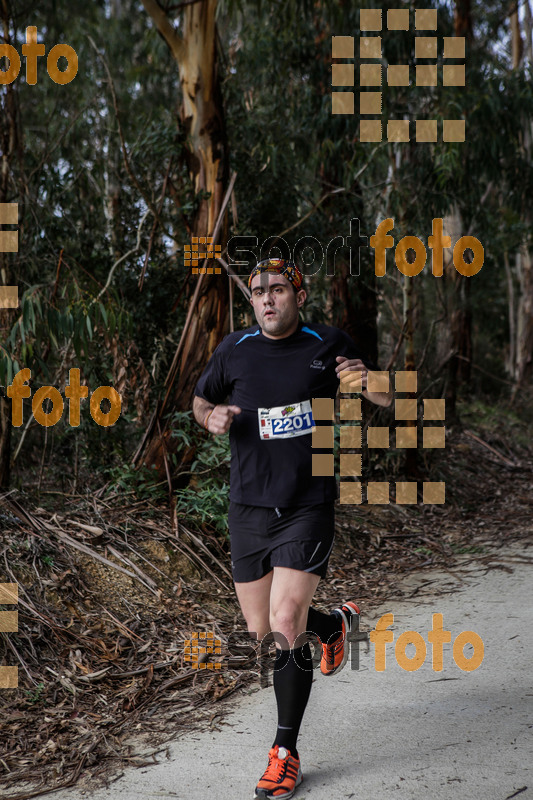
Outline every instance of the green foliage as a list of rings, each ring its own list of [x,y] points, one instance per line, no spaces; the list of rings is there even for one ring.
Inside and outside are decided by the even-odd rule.
[[[83,369],[86,378],[93,377],[95,372],[94,354],[98,351],[106,337],[109,341],[115,334],[131,333],[131,318],[109,302],[107,307],[96,298],[90,298],[75,284],[69,283],[60,297],[51,304],[47,296],[47,287],[42,285],[31,286],[22,294],[19,313],[4,344],[0,346],[0,384],[9,385],[13,377],[23,365],[32,371],[32,378],[38,381],[50,378],[55,367],[68,356],[76,356],[76,361],[68,366]]]
[[[27,25],[35,25],[47,51],[58,42],[68,43],[78,54],[79,71],[72,83],[59,87],[46,74],[46,59],[38,59],[38,84],[29,87],[21,75],[15,86],[20,105],[20,132],[24,145],[21,155],[10,162],[9,202],[19,202],[19,251],[9,257],[9,276],[1,281],[19,284],[20,308],[3,315],[0,331],[0,384],[6,386],[19,369],[30,367],[33,387],[52,384],[61,390],[71,367],[81,368],[81,379],[93,389],[100,385],[112,385],[122,362],[128,369],[137,365],[124,355],[134,338],[137,352],[157,380],[171,361],[184,318],[184,303],[172,310],[171,282],[178,288],[187,276],[179,256],[182,240],[189,240],[184,221],[195,205],[183,156],[186,135],[175,124],[178,80],[175,64],[138,0],[81,2],[73,0],[66,13],[60,5],[47,3],[25,5],[19,0],[11,0],[11,34],[19,53]],[[100,475],[101,469],[124,463],[141,431],[132,428],[133,414],[123,413],[114,429],[102,432],[95,424],[81,425],[74,434],[82,440],[79,457]],[[73,456],[71,432],[64,421],[50,432],[66,460]],[[28,463],[23,454],[41,450],[44,432],[36,428],[25,438],[19,463]],[[169,191],[161,198],[162,184],[170,165],[169,177],[179,197],[179,213]],[[137,283],[149,250],[142,294]],[[151,209],[159,209],[158,225],[154,231]],[[121,385],[133,388],[129,370]],[[15,447],[20,432],[15,431]]]
[[[138,500],[164,501],[168,494],[167,481],[157,481],[157,474],[154,469],[150,469],[141,466],[138,470],[129,463],[126,463],[121,465],[112,467],[107,474],[110,484],[107,492],[114,492],[118,489],[124,492],[133,494]]]
[[[199,429],[197,424],[194,419],[192,411],[177,411],[172,414],[171,421],[171,437],[179,442],[179,447],[195,447],[199,442]],[[173,456],[174,463],[176,463],[175,457]]]
[[[162,386],[180,337],[194,284],[184,267],[182,253],[199,198],[190,182],[187,163],[187,130],[176,123],[180,95],[178,66],[139,0],[69,2],[67,11],[58,3],[27,4],[12,0],[12,36],[19,52],[27,25],[36,25],[48,51],[57,42],[69,43],[77,51],[80,69],[73,83],[60,87],[46,76],[44,59],[39,61],[38,84],[30,87],[21,76],[16,83],[23,148],[9,163],[8,202],[19,202],[20,252],[6,257],[11,281],[19,285],[21,308],[3,315],[0,333],[0,384],[8,385],[19,368],[30,367],[34,384],[61,383],[71,366],[79,367],[90,387],[112,383],[121,364],[129,371],[135,357],[123,356],[132,342],[150,373],[154,398]],[[531,68],[512,71],[508,62],[509,27],[500,2],[472,3],[475,37],[467,48],[467,87],[383,87],[384,118],[439,119],[467,118],[467,140],[463,143],[361,144],[356,116],[331,115],[331,35],[358,35],[360,3],[229,0],[218,3],[218,52],[231,164],[238,174],[235,196],[238,219],[230,218],[228,234],[256,235],[259,245],[290,227],[284,238],[292,250],[301,237],[313,235],[324,248],[333,237],[350,235],[350,219],[359,218],[362,235],[370,236],[384,216],[395,217],[393,236],[418,235],[426,244],[433,220],[457,208],[464,228],[483,241],[486,264],[469,285],[477,376],[500,372],[508,338],[508,307],[503,256],[510,253],[512,284],[518,297],[521,281],[512,257],[523,243],[531,245],[530,203],[533,187],[533,165],[524,144],[524,133],[533,115]],[[153,476],[124,466],[140,434],[129,411],[112,430],[105,431],[83,418],[79,429],[58,426],[54,451],[70,464],[75,436],[80,437],[86,465],[95,475],[109,474],[117,487],[149,498],[166,497],[166,487],[156,485]],[[192,484],[178,493],[180,510],[195,509],[201,519],[225,530],[228,445],[226,437],[207,440],[187,413],[172,420],[180,449],[193,448]],[[449,281],[431,277],[429,261],[423,274],[416,278],[415,350],[429,374],[441,364],[448,345],[443,327],[466,300]],[[389,251],[387,277],[374,282],[372,249],[361,248],[361,275],[350,280],[349,299],[355,309],[362,286],[374,295],[381,328],[382,362],[403,334],[403,284]],[[323,268],[309,277],[308,318],[327,320],[329,298],[335,307],[345,299],[327,297],[333,283]],[[410,63],[413,71],[412,32],[383,34],[383,64]],[[438,40],[453,34],[453,3],[438,2]],[[25,438],[19,464],[42,445],[42,429]],[[480,379],[476,388],[496,390],[490,377]],[[235,292],[236,318],[246,305]],[[434,374],[435,392],[443,389],[444,377]],[[386,12],[396,1],[369,4]],[[404,355],[399,347],[394,368]],[[128,371],[124,383],[134,383]]]
[[[211,472],[210,485],[202,488],[189,488],[176,491],[177,504],[176,505],[178,513],[188,518],[194,517],[201,523],[211,526],[224,536],[228,538],[227,519],[229,504],[229,483],[221,484]]]
[[[176,478],[186,480],[187,486],[175,490],[177,513],[188,520],[193,519],[202,524],[206,524],[227,536],[227,515],[229,500],[229,465],[230,453],[228,436],[208,438],[194,420],[192,412],[176,412],[172,415],[171,428],[171,436],[179,442],[179,456],[174,454],[170,456]],[[111,482],[107,492],[125,492],[133,494],[138,499],[165,503],[168,499],[168,484],[166,480],[158,481],[156,470],[144,467],[137,469],[127,462],[107,469],[107,479]],[[194,458],[188,466],[177,471],[176,467],[184,451],[190,448],[194,453]]]
[[[26,697],[26,701],[31,704],[36,704],[45,700],[43,694],[45,686],[43,682],[39,682],[33,690],[24,690]]]
[[[531,428],[533,424],[533,409],[530,396],[518,395],[512,406],[502,398],[496,403],[494,391],[489,395],[484,395],[480,393],[475,397],[471,397],[460,404],[459,410],[465,425],[471,425],[484,437],[489,441],[506,443],[511,442],[527,449],[531,443]]]
[[[174,438],[178,438],[182,445],[195,448],[195,456],[190,468],[191,481],[186,488],[176,490],[177,512],[187,517],[196,517],[201,523],[210,525],[227,537],[227,517],[229,502],[229,467],[230,451],[228,435],[207,438],[192,417],[192,412],[179,412],[173,415],[172,434]]]
[[[483,554],[487,552],[487,548],[483,546],[477,546],[473,545],[469,546],[464,546],[457,544],[453,543],[449,545],[453,553],[460,554]]]

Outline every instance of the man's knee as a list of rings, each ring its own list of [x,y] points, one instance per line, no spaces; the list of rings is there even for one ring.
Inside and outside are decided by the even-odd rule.
[[[272,631],[281,633],[292,643],[297,636],[305,630],[305,625],[307,618],[307,606],[304,608],[295,601],[288,599],[279,605],[272,608],[270,615],[270,626]]]

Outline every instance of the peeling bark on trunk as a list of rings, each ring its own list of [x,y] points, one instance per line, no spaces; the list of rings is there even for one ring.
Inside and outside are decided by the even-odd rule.
[[[515,305],[515,294],[513,276],[507,251],[504,254],[504,263],[507,282],[508,307],[509,327],[509,346],[505,362],[506,371],[515,379],[514,371],[516,360],[516,328]]]
[[[455,36],[462,37],[466,37],[468,41],[472,39],[473,33],[471,10],[471,0],[456,0],[454,18],[454,30]]]
[[[512,39],[512,68],[517,69],[521,63],[523,51],[523,42],[521,37],[519,17],[518,16],[518,11],[516,8],[510,16],[510,24]]]
[[[409,371],[414,371],[416,367],[415,362],[414,337],[415,319],[415,298],[414,296],[415,286],[413,282],[413,277],[403,277],[403,312],[404,334],[404,370]],[[421,477],[418,466],[418,447],[416,448],[406,448],[404,464],[406,476],[413,479]],[[417,427],[417,420],[408,420],[403,424],[407,427]],[[415,398],[417,394],[409,393],[406,397],[411,398]]]
[[[120,205],[121,183],[120,179],[121,149],[116,132],[110,123],[114,118],[114,111],[112,99],[108,96],[108,106],[107,110],[108,120],[107,153],[105,175],[105,205],[104,210],[107,226],[107,237],[109,244],[109,251],[112,261],[117,260],[121,256],[119,243]],[[111,17],[115,20],[120,20],[122,13],[120,0],[113,0],[111,7]],[[119,78],[115,75],[114,82],[117,90]]]
[[[445,292],[446,316],[441,329],[439,352],[443,367],[446,371],[445,395],[446,403],[446,416],[448,421],[454,423],[458,422],[456,406],[458,389],[462,382],[468,382],[470,378],[472,351],[472,318],[470,298],[470,279],[459,274],[453,265],[451,253],[457,241],[463,234],[462,221],[459,211],[456,207],[451,214],[444,218],[444,232],[451,237],[451,249],[447,258],[445,258],[443,286]]]
[[[513,400],[526,381],[532,377],[533,373],[533,260],[527,244],[523,243],[516,254],[516,268],[520,291],[517,306],[516,341],[514,346],[515,360],[513,375],[515,379],[515,384],[512,395]],[[523,65],[524,44],[521,37],[520,24],[517,9],[510,16],[512,40],[512,66],[514,71]],[[533,127],[532,120],[527,118],[524,122],[521,145],[522,157],[528,164],[531,160]],[[526,49],[531,60],[531,10],[527,1],[525,11]],[[529,203],[523,210],[523,218],[531,230],[532,218]]]
[[[516,357],[515,375],[516,382],[513,394],[513,399],[518,390],[533,373],[533,265],[531,254],[524,244],[517,255],[517,263],[520,292],[518,307],[517,322]]]
[[[446,367],[445,397],[446,401],[446,417],[448,421],[454,423],[458,422],[456,405],[458,389],[461,383],[470,381],[472,350],[472,315],[470,295],[470,279],[459,274],[454,268],[450,252],[450,256],[445,267],[445,276],[442,282],[446,292],[447,319],[445,323],[447,332],[443,366]],[[455,36],[463,36],[470,42],[473,38],[473,28],[471,0],[456,0],[455,6],[454,29]],[[461,216],[457,206],[444,221],[444,229],[451,238],[452,249],[463,233]]]
[[[216,48],[217,37],[215,19],[217,0],[206,0],[184,6],[179,35],[156,0],[142,0],[145,8],[153,19],[159,32],[167,43],[178,66],[182,91],[180,119],[190,145],[187,158],[189,172],[196,194],[210,194],[201,199],[193,224],[193,235],[199,237],[212,236],[228,183],[228,162],[226,133],[221,90],[217,71]],[[177,370],[172,372],[165,396],[159,405],[141,455],[142,463],[147,466],[155,465],[160,474],[164,474],[165,453],[175,449],[166,418],[170,410],[189,410],[196,381],[210,356],[228,329],[228,282],[220,275],[205,275],[203,279],[197,303],[183,341]]]

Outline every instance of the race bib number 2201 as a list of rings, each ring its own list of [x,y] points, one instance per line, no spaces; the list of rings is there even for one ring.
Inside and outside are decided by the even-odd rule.
[[[258,409],[259,434],[261,439],[273,439],[290,438],[307,434],[311,432],[314,426],[310,400],[284,406]]]

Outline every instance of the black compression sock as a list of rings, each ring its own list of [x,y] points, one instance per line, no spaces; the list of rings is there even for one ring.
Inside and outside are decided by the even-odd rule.
[[[301,723],[310,693],[313,676],[313,665],[309,645],[307,641],[303,646],[294,650],[278,650],[273,675],[273,682],[278,711],[278,727],[273,746],[278,745],[289,750],[294,757],[298,757],[298,752],[296,748],[297,739]]]
[[[323,644],[328,643],[334,636],[342,631],[342,621],[340,615],[335,613],[327,614],[321,612],[313,607],[309,607],[307,622],[307,630],[316,634],[320,639]]]

